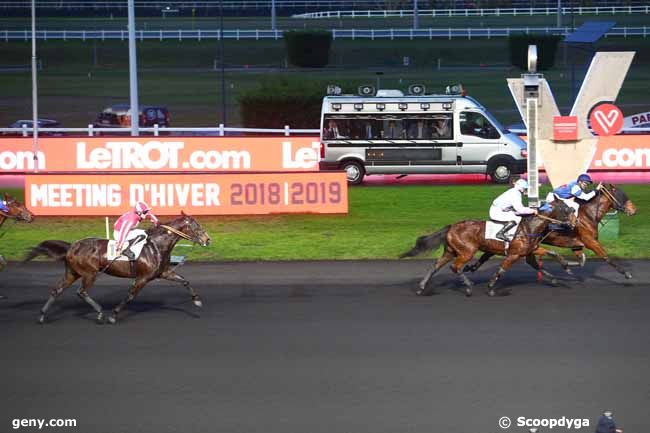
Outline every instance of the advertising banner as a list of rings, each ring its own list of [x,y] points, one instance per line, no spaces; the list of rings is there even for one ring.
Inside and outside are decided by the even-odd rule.
[[[0,138],[0,171],[18,173],[37,171],[51,173],[98,172],[218,172],[271,171],[308,171],[318,170],[320,145],[318,137],[159,137],[45,137],[39,139],[38,152],[34,152],[32,138]]]
[[[72,215],[77,216],[92,215],[101,216],[118,215],[132,208],[137,201],[146,201],[158,215],[178,215],[182,210],[191,215],[242,215],[288,213],[348,213],[347,179],[344,172],[303,172],[298,173],[200,174],[150,174],[68,175],[28,174],[25,178],[25,203],[35,215],[50,215],[55,216]]]

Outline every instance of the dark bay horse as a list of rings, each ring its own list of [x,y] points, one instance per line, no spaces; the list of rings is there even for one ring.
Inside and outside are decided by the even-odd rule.
[[[584,266],[586,258],[583,251],[585,247],[591,250],[600,258],[613,267],[627,279],[633,278],[631,274],[609,258],[606,251],[598,239],[598,225],[606,213],[612,208],[629,216],[635,215],[637,211],[636,207],[622,189],[610,184],[602,185],[596,196],[589,201],[577,200],[580,204],[577,223],[573,230],[563,231],[551,231],[541,243],[553,246],[572,249],[579,261],[580,266]],[[533,254],[537,256],[549,255],[558,260],[564,269],[570,273],[569,264],[564,258],[554,251],[539,247]],[[493,255],[486,251],[475,264],[466,266],[464,271],[474,272]]]
[[[444,266],[453,259],[452,271],[458,275],[465,286],[465,296],[471,296],[474,283],[464,274],[464,265],[472,259],[477,251],[506,256],[498,269],[489,280],[488,287],[488,296],[498,295],[494,287],[499,278],[516,262],[525,256],[530,264],[531,253],[538,247],[544,233],[551,222],[562,224],[567,223],[572,224],[576,221],[572,209],[563,202],[558,201],[547,214],[541,213],[537,215],[524,217],[521,222],[507,250],[504,242],[497,240],[485,239],[485,221],[473,220],[465,220],[445,227],[435,233],[418,238],[414,247],[409,251],[401,255],[400,258],[416,256],[423,253],[437,249],[440,245],[444,245],[444,253],[439,259],[435,261],[433,267],[421,281],[416,295],[431,295],[434,291],[426,289],[432,277]],[[538,268],[537,262],[533,260],[532,266]],[[549,272],[545,274],[552,277]]]
[[[33,214],[21,203],[7,193],[4,193],[4,197],[3,200],[7,209],[7,211],[0,210],[0,226],[1,228],[8,219],[12,219],[16,222],[21,221],[31,223],[34,219]],[[0,271],[6,267],[6,261],[0,254]],[[0,239],[4,234],[4,233],[0,234]]]
[[[189,291],[193,302],[198,307],[203,306],[200,297],[185,278],[175,272],[170,266],[171,251],[181,237],[207,247],[211,238],[195,219],[183,213],[168,224],[160,224],[147,230],[148,238],[135,264],[135,274],[129,261],[108,261],[107,256],[107,239],[90,238],[82,239],[71,244],[64,241],[50,240],[42,242],[31,250],[26,257],[25,262],[43,254],[65,262],[65,274],[56,289],[51,289],[49,298],[41,311],[39,322],[44,324],[47,312],[58,296],[81,277],[81,286],[77,292],[78,296],[90,305],[97,313],[97,321],[103,324],[104,318],[102,307],[88,295],[88,291],[95,281],[99,273],[103,272],[116,277],[135,279],[125,299],[113,309],[109,322],[116,323],[120,311],[137,296],[141,289],[149,282],[156,279],[164,279],[180,283]]]

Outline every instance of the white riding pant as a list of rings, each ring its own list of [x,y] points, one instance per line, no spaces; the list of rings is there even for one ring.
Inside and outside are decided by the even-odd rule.
[[[518,225],[522,218],[522,217],[516,214],[514,210],[510,211],[505,211],[500,208],[496,206],[490,206],[489,217],[493,220],[502,222],[515,221]]]
[[[556,196],[551,192],[547,194],[546,199],[547,202],[552,202],[557,198],[558,198],[574,210],[576,215],[578,214],[579,208],[579,204],[576,202],[574,197],[571,197],[566,199],[559,197]]]

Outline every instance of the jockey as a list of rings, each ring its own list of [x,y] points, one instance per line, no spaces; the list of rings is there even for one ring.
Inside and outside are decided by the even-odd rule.
[[[496,234],[497,238],[507,242],[508,240],[506,236],[507,231],[518,224],[521,220],[521,215],[537,214],[537,210],[523,205],[522,200],[523,193],[528,189],[528,183],[525,179],[520,179],[515,182],[514,186],[497,197],[493,202],[490,208],[489,215],[492,220],[504,223],[504,227]]]
[[[553,202],[556,196],[573,209],[577,215],[579,209],[579,205],[575,200],[576,198],[587,201],[593,198],[596,193],[595,191],[587,192],[583,191],[591,184],[594,183],[588,174],[581,174],[577,179],[577,180],[564,185],[562,185],[554,189],[547,197],[547,202]]]
[[[7,206],[5,201],[4,200],[0,200],[0,212],[7,214],[11,211],[9,209]]]
[[[134,254],[129,248],[130,246],[135,244],[143,239],[135,238],[125,245],[124,244],[129,232],[136,227],[144,219],[149,218],[154,224],[158,225],[158,220],[146,203],[142,202],[138,202],[132,211],[128,211],[117,220],[114,225],[114,237],[117,242],[116,247],[117,256],[122,255],[127,257],[131,260],[135,260]]]

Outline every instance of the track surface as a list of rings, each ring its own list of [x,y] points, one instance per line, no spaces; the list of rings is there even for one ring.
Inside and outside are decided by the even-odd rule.
[[[456,278],[447,271],[437,276],[441,294],[423,299],[410,292],[430,263],[422,260],[409,261],[187,264],[181,270],[201,293],[206,304],[201,311],[192,305],[183,289],[163,281],[147,286],[116,326],[95,324],[89,307],[75,296],[73,287],[55,305],[48,325],[36,325],[37,312],[61,273],[60,265],[52,263],[11,264],[0,279],[0,292],[9,297],[0,302],[0,332],[4,346],[0,360],[0,432],[11,431],[12,418],[77,418],[76,429],[50,428],[43,431],[98,433],[137,432],[319,433],[400,432],[454,433],[525,432],[524,426],[501,430],[496,423],[501,416],[539,418],[587,418],[591,425],[578,431],[593,433],[596,419],[604,408],[614,408],[617,421],[629,433],[647,433],[650,392],[650,262],[627,262],[635,278],[627,284],[605,265],[593,260],[580,272],[585,281],[562,279],[560,288],[532,283],[535,274],[519,264],[502,281],[514,291],[508,298],[487,298],[481,290],[496,262],[491,262],[473,278],[482,285],[469,300],[456,292]],[[102,275],[91,294],[108,309],[124,295],[128,282]]]

